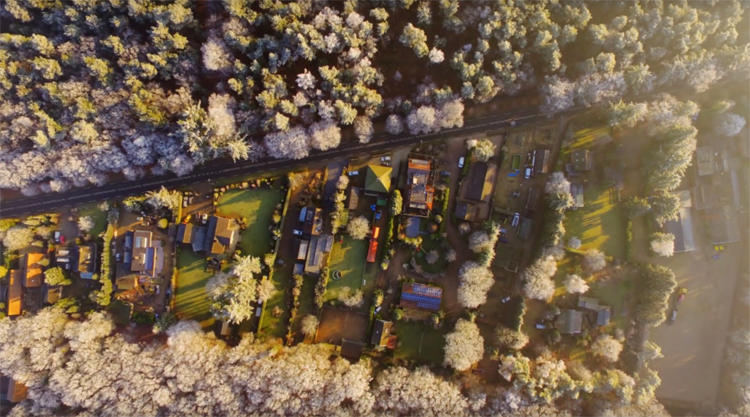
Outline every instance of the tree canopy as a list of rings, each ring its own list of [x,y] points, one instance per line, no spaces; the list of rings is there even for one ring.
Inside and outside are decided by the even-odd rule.
[[[341,142],[336,126],[352,126],[360,141],[367,142],[374,136],[374,119],[383,118],[387,132],[425,133],[463,125],[464,103],[480,103],[534,88],[542,94],[542,110],[553,113],[572,107],[618,102],[626,94],[643,94],[678,84],[699,92],[738,71],[747,71],[750,54],[738,25],[748,5],[739,1],[670,3],[642,1],[627,3],[597,2],[525,2],[461,3],[449,0],[434,3],[405,0],[397,2],[318,2],[224,1],[205,4],[186,0],[162,2],[109,0],[78,3],[8,0],[0,10],[3,23],[0,90],[3,105],[0,111],[0,187],[21,190],[27,195],[105,183],[120,173],[129,179],[170,172],[184,176],[197,165],[213,159],[252,160],[265,155],[281,158],[303,158],[313,149],[331,149]],[[626,126],[644,117],[643,106],[622,102],[612,106],[611,123]],[[737,114],[718,116],[715,129],[722,135],[733,135],[745,124]]]

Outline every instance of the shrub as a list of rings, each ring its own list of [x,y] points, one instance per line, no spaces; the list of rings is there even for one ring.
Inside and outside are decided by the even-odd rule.
[[[658,265],[653,265],[649,264],[639,268],[639,272],[636,278],[635,286],[639,289],[639,296],[635,299],[634,318],[637,322],[648,326],[655,327],[662,323],[665,319],[669,304],[669,298],[677,284],[675,278],[674,273],[668,268]]]

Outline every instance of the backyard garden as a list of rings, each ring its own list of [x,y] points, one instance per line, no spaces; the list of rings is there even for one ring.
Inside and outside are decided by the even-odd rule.
[[[445,336],[448,332],[448,328],[444,326],[439,329],[435,329],[432,325],[422,322],[413,322],[401,321],[396,324],[394,332],[398,337],[397,347],[394,353],[394,359],[405,359],[422,361],[439,365],[443,363],[444,355],[443,347],[445,344]]]
[[[206,272],[206,259],[202,254],[196,253],[188,248],[179,248],[177,260],[177,284],[175,290],[175,307],[176,313],[181,320],[193,320],[199,322],[204,329],[213,325],[214,320],[209,310],[209,301],[205,289],[208,279],[212,276],[211,272]]]
[[[346,235],[341,240],[335,242],[329,256],[328,265],[331,274],[324,298],[324,302],[341,298],[347,290],[351,293],[357,290],[362,290],[364,300],[368,300],[375,287],[378,268],[377,263],[365,263],[369,243],[365,240],[356,240]],[[364,305],[361,308],[363,312],[366,308]],[[340,273],[340,278],[336,278]]]
[[[243,255],[248,255],[261,257],[270,251],[275,242],[272,238],[273,234],[269,229],[273,220],[274,212],[280,206],[284,193],[275,185],[273,188],[255,189],[229,189],[218,198],[217,213],[219,215],[238,219],[245,223],[246,227],[240,234],[241,239],[239,245]]]

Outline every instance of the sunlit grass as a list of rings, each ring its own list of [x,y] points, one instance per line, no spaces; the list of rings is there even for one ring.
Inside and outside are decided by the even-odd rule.
[[[203,328],[207,328],[213,324],[214,320],[209,311],[209,301],[205,290],[205,286],[212,274],[204,271],[206,263],[205,259],[201,254],[197,254],[186,248],[180,250],[177,262],[178,273],[175,291],[175,307],[177,316],[183,320],[193,320],[199,322]]]
[[[243,190],[236,189],[228,191],[220,197],[218,204],[218,214],[233,217],[242,217],[247,218],[248,226],[241,234],[241,246],[243,255],[262,256],[270,251],[272,237],[268,228],[271,223],[273,213],[276,206],[281,200],[283,193],[279,190]]]

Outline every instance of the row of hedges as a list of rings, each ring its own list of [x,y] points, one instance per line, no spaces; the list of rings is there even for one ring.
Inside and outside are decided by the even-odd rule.
[[[625,233],[626,235],[626,260],[630,261],[632,257],[632,252],[633,236],[632,229],[633,221],[629,218],[626,223]]]
[[[114,237],[115,227],[114,223],[109,223],[106,230],[103,235],[103,245],[101,257],[101,267],[99,276],[99,280],[102,285],[101,289],[92,293],[91,299],[103,307],[105,307],[110,304],[113,291],[112,276],[111,253],[111,244]]]
[[[301,293],[304,280],[302,275],[294,275],[293,280],[293,284],[287,293],[286,298],[287,307],[289,310],[289,316],[287,324],[286,343],[290,347],[294,339],[293,336],[293,323],[297,315],[299,304],[299,297]]]
[[[439,232],[441,235],[445,232],[446,226],[447,220],[446,222],[446,217],[448,213],[448,206],[449,202],[450,192],[449,188],[447,188],[442,192],[441,199],[441,213],[443,217],[443,221],[440,222],[439,227]]]
[[[504,324],[509,328],[515,331],[521,331],[523,324],[524,320],[524,316],[526,312],[526,301],[524,297],[518,296],[514,296],[509,302],[512,313],[506,316]]]
[[[314,291],[315,293],[314,302],[315,308],[315,312],[322,308],[324,301],[324,297],[329,279],[329,271],[328,267],[322,267],[319,278]]]

